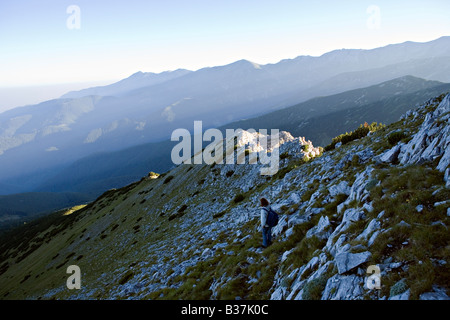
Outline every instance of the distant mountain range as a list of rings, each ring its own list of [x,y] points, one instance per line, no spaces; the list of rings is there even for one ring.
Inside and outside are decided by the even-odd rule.
[[[315,133],[311,125],[319,117],[357,107],[364,108],[349,118],[343,113],[335,116],[348,118],[342,125],[353,126],[361,117],[356,120],[353,116],[368,110],[365,106],[374,103],[369,109],[376,110],[380,105],[375,102],[382,101],[391,109],[396,98],[417,92],[417,100],[435,94],[434,87],[445,86],[442,82],[450,82],[450,37],[444,37],[426,43],[407,42],[370,50],[336,50],[318,57],[303,56],[262,66],[244,59],[228,65],[201,69],[197,71],[179,70],[157,74],[139,72],[114,84],[67,93],[63,97],[35,105],[16,108],[0,114],[0,191],[3,195],[26,192],[43,191],[61,192],[65,190],[87,192],[93,196],[105,188],[122,185],[140,175],[144,166],[146,171],[163,171],[169,169],[171,164],[164,161],[164,153],[171,148],[162,146],[175,128],[192,128],[194,120],[202,120],[204,127],[222,127],[234,122],[261,116],[262,118],[248,123],[280,128],[285,127],[297,135],[305,136],[318,145],[330,139],[337,130]],[[413,76],[374,91],[372,96],[347,91],[368,87],[405,76]],[[340,103],[312,98],[338,94],[346,92],[348,101]],[[381,115],[378,121],[393,121],[403,107],[397,104],[398,111],[389,110],[390,118]],[[304,109],[293,114],[290,108],[306,101]],[[412,78],[420,77],[431,82]],[[263,120],[270,119],[270,124]]]

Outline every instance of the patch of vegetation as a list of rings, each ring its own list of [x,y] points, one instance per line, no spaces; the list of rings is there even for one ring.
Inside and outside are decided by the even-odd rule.
[[[396,145],[398,142],[408,137],[407,136],[403,131],[396,131],[392,133],[388,136],[388,143],[392,146]]]
[[[226,211],[227,210],[224,210],[220,212],[213,215],[213,218],[216,219],[217,219],[225,215]]]
[[[245,198],[245,196],[243,194],[239,193],[238,195],[237,193],[233,199],[233,202],[236,203],[242,202]]]
[[[406,284],[406,282],[404,278],[393,285],[390,289],[390,297],[391,297],[404,293],[406,290],[407,292],[408,287]]]
[[[450,277],[450,268],[445,264],[439,264],[434,261],[449,261],[450,255],[448,248],[450,241],[450,234],[447,229],[450,224],[450,219],[447,215],[445,206],[437,206],[433,204],[450,199],[450,191],[444,187],[443,174],[435,169],[427,168],[426,164],[377,170],[376,174],[380,184],[370,189],[370,197],[373,201],[373,217],[384,211],[383,222],[385,231],[379,235],[371,248],[373,262],[376,263],[390,257],[397,261],[402,261],[408,264],[408,272],[402,271],[398,274],[386,276],[383,282],[386,288],[381,290],[383,295],[390,295],[389,288],[403,277],[411,291],[411,299],[417,299],[421,293],[431,290],[432,284],[438,284],[445,287]],[[415,208],[419,205],[423,207],[420,213]]]
[[[360,125],[356,130],[342,134],[332,139],[332,143],[324,148],[325,151],[329,151],[334,149],[336,144],[340,142],[343,145],[348,143],[354,140],[363,138],[364,137],[370,132],[375,132],[385,127],[385,125],[374,122],[369,125],[366,121],[366,123]]]
[[[164,184],[166,184],[170,182],[174,177],[173,175],[170,175],[166,177],[163,183]]]
[[[320,185],[320,181],[317,179],[314,180],[314,181],[309,184],[307,188],[308,188],[306,192],[301,196],[301,200],[302,202],[306,202],[310,200],[311,196],[317,191]]]
[[[289,158],[289,154],[288,152],[284,152],[279,155],[279,159],[282,160],[288,158]]]
[[[188,206],[185,204],[184,204],[178,209],[176,214],[171,214],[173,215],[169,216],[168,220],[170,221],[174,219],[182,217],[185,213],[185,209],[186,210]]]
[[[322,293],[325,288],[326,284],[328,280],[328,276],[324,275],[321,275],[321,276],[308,282],[303,289],[303,291],[302,296],[303,300],[320,300],[322,296]]]
[[[134,274],[132,270],[129,270],[120,278],[119,283],[121,285],[123,285],[129,281],[134,275]]]

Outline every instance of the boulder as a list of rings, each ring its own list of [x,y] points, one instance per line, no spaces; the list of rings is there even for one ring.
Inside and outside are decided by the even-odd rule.
[[[318,237],[320,239],[327,239],[331,233],[330,228],[329,228],[331,225],[328,217],[326,216],[322,216],[319,221],[318,224],[309,230],[308,231],[306,235],[307,238],[314,236]]]
[[[371,258],[371,253],[368,251],[367,251],[359,253],[341,252],[337,254],[336,255],[335,259],[339,274],[342,274],[349,271],[362,264],[366,262]]]
[[[350,192],[349,196],[345,202],[343,203],[348,204],[352,201],[356,200],[362,203],[364,199],[364,195],[368,193],[369,192],[365,189],[366,185],[370,179],[371,174],[374,169],[372,166],[367,166],[365,170],[357,175],[353,184],[350,190]]]
[[[372,246],[376,239],[380,233],[381,231],[378,230],[374,232],[370,238],[367,243],[368,247]]]
[[[407,144],[402,147],[398,158],[401,164],[414,164],[426,161],[432,161],[441,156],[441,158],[436,168],[442,172],[443,172],[450,166],[450,148],[448,148],[450,141],[450,127],[448,124],[448,113],[450,110],[450,95],[447,95],[433,112],[426,113],[425,118],[418,131]]]
[[[389,300],[409,300],[410,294],[410,289],[409,289],[404,292],[400,294],[390,297]]]
[[[362,299],[364,279],[356,275],[342,276],[344,275],[335,275],[328,280],[326,286],[323,292],[321,300],[351,300]]]
[[[342,222],[355,222],[364,219],[365,215],[363,210],[358,208],[349,208],[344,212],[344,216],[343,217]]]
[[[350,188],[347,181],[341,181],[339,184],[330,186],[329,189],[330,196],[334,198],[335,197],[340,194],[350,195]]]
[[[402,147],[405,144],[401,143],[400,143],[384,153],[379,158],[381,162],[389,163],[393,163],[397,161],[399,155]]]
[[[356,236],[356,240],[365,240],[375,231],[381,228],[381,223],[376,219],[372,219],[369,224],[363,232],[357,237]]]
[[[420,300],[450,300],[450,297],[446,294],[445,289],[441,288],[437,286],[433,285],[432,287],[433,291],[424,293],[422,293],[419,297]]]
[[[301,202],[301,198],[300,197],[297,193],[294,192],[289,196],[288,201],[290,204],[296,204]]]

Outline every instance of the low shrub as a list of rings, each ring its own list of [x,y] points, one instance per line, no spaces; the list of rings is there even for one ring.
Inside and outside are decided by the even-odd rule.
[[[174,177],[175,176],[170,175],[168,176],[167,176],[163,183],[164,184],[166,184],[170,182]]]
[[[324,275],[321,276],[308,282],[303,289],[303,291],[302,296],[303,300],[320,300],[322,296],[322,293],[325,288],[328,278]]]
[[[397,131],[392,133],[388,136],[388,141],[391,146],[393,146],[397,144],[398,142],[407,137],[405,133],[401,131]]]
[[[245,198],[246,197],[242,194],[238,194],[234,197],[233,201],[234,203],[238,203],[244,200]]]
[[[326,146],[324,150],[327,151],[334,149],[336,144],[340,142],[344,145],[354,140],[362,138],[366,136],[370,132],[374,132],[381,129],[385,127],[385,125],[374,122],[370,125],[369,126],[366,121],[366,123],[362,124],[355,130],[351,132],[347,132],[336,137],[332,139],[332,143],[330,145]]]

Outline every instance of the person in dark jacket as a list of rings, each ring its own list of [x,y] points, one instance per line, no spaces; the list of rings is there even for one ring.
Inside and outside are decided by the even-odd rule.
[[[267,219],[270,208],[270,204],[268,200],[264,198],[260,198],[261,210],[261,220],[262,232],[263,242],[262,246],[265,248],[271,244],[271,235],[272,229],[267,223]]]

